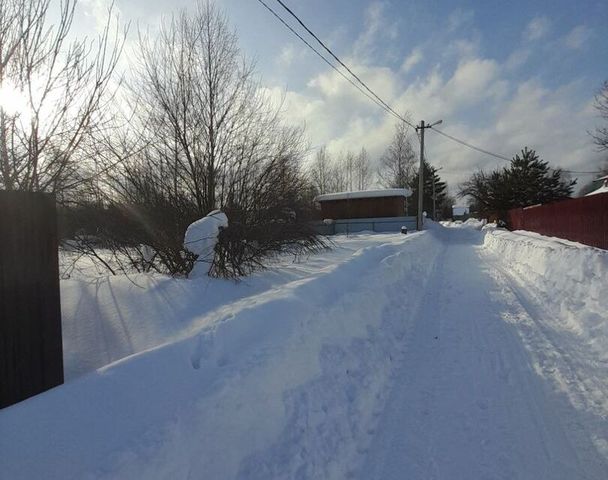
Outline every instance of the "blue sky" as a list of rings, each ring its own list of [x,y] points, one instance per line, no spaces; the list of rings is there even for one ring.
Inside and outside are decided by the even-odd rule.
[[[592,104],[594,94],[608,76],[608,3],[604,1],[491,2],[318,0],[284,1],[344,60],[396,110],[409,114],[413,122],[443,119],[443,131],[510,157],[525,145],[535,149],[555,166],[577,170],[595,170],[605,156],[596,151],[587,132],[600,123]],[[294,123],[305,124],[313,147],[325,145],[334,153],[366,147],[374,158],[379,158],[391,136],[395,121],[338,76],[254,0],[216,0],[239,35],[242,52],[256,60],[263,84],[276,99],[284,99],[286,113]],[[453,186],[477,168],[492,168],[501,162],[465,148],[429,132],[427,139],[429,160],[443,168],[444,175]],[[161,16],[192,3],[183,1],[165,2],[157,0],[115,0],[123,18],[141,25],[156,24]],[[83,20],[79,25],[84,31],[102,11],[108,0],[84,0],[80,6]],[[266,0],[278,12],[283,13],[276,0]],[[590,177],[581,175],[579,183],[584,183]]]

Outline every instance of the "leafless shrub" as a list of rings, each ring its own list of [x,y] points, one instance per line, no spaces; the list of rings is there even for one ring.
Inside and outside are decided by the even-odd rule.
[[[266,258],[282,251],[293,252],[311,250],[322,245],[308,225],[306,195],[309,189],[298,166],[305,149],[303,130],[285,125],[281,118],[281,105],[271,100],[256,78],[253,64],[246,62],[238,49],[236,35],[229,29],[224,15],[208,2],[200,2],[193,13],[184,11],[164,21],[157,36],[140,32],[138,62],[133,66],[126,97],[131,107],[128,133],[120,136],[115,132],[104,141],[97,169],[105,174],[92,188],[103,192],[105,208],[112,211],[116,224],[101,223],[95,235],[104,237],[104,246],[134,255],[133,266],[164,270],[172,274],[188,274],[195,258],[183,248],[184,233],[190,223],[220,207],[228,215],[230,226],[223,232],[212,274],[237,277],[264,265]],[[140,244],[154,251],[154,262],[149,262],[137,249]]]

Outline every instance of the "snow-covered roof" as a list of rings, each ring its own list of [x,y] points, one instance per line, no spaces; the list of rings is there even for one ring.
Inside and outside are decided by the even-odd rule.
[[[342,192],[319,195],[315,197],[315,201],[321,202],[326,201],[356,199],[372,198],[393,197],[409,197],[412,193],[410,189],[406,188],[397,188],[393,189],[384,189],[360,191]]]
[[[603,186],[585,195],[587,196],[596,195],[594,194],[608,193],[608,186],[604,185]]]

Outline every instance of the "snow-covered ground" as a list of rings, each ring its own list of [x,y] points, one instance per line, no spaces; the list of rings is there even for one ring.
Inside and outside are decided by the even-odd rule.
[[[470,222],[449,228],[433,225],[425,232],[410,234],[366,234],[336,238],[336,249],[300,259],[283,258],[269,271],[259,273],[238,284],[205,278],[176,280],[154,275],[64,280],[62,286],[67,384],[0,412],[0,477],[14,479],[118,478],[123,479],[269,479],[273,478],[448,479],[608,479],[608,252],[520,232],[509,233]]]

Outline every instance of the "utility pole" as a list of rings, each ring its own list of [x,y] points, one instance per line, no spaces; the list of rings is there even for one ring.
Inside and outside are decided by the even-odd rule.
[[[419,127],[416,128],[420,130],[420,157],[419,178],[419,182],[418,189],[419,187],[418,198],[417,225],[417,230],[420,231],[422,230],[423,222],[423,205],[424,165],[424,143],[425,123],[422,119]]]
[[[442,119],[426,126],[424,120],[421,120],[420,125],[416,127],[416,131],[420,131],[420,156],[419,179],[418,205],[417,220],[417,229],[418,231],[422,230],[423,224],[423,209],[424,187],[424,133],[426,129],[442,123]],[[434,180],[433,183],[433,216],[435,215],[434,186]]]

